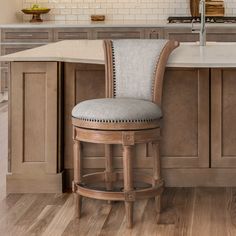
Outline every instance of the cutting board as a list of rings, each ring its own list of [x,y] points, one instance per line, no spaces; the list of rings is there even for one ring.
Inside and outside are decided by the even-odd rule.
[[[200,0],[190,0],[190,7],[191,15],[192,17],[196,17],[200,16],[199,9],[199,4]]]
[[[210,0],[206,1],[206,16],[224,16],[224,1],[222,0]],[[191,15],[194,17],[198,17],[200,16],[199,9],[199,4],[200,0],[190,0],[190,7]]]

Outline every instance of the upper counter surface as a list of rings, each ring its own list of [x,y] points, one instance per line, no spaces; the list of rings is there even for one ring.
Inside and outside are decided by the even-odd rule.
[[[15,53],[0,57],[0,61],[47,61],[70,62],[81,63],[104,64],[103,40],[68,40],[50,44],[36,48]],[[231,68],[236,67],[236,43],[216,43],[212,42],[201,48],[197,43],[181,43],[179,47],[170,55],[167,65],[169,67],[186,67],[209,68]]]
[[[88,28],[105,27],[109,28],[110,27],[177,27],[175,28],[182,27],[191,27],[190,23],[182,24],[184,23],[169,24],[166,19],[162,21],[158,20],[125,20],[127,21],[119,20],[115,21],[115,20],[111,21],[107,20],[109,21],[100,22],[82,21],[73,21],[69,22],[63,21],[56,22],[50,21],[46,21],[42,23],[37,23],[19,22],[8,24],[1,24],[0,22],[0,28],[56,28],[77,27]],[[208,23],[207,22],[206,27],[213,28],[223,27],[227,28],[236,27],[236,23]]]

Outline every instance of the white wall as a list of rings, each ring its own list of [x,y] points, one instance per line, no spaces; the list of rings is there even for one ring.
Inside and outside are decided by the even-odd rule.
[[[0,23],[11,23],[16,22],[22,20],[22,15],[20,12],[22,8],[22,0],[0,0]]]
[[[42,6],[48,7],[52,9],[50,13],[42,17],[46,20],[55,21],[68,21],[89,20],[91,14],[105,14],[108,20],[136,20],[134,19],[143,20],[163,20],[168,18],[168,16],[183,16],[190,15],[190,0],[22,0],[24,7],[28,7],[36,2]],[[236,16],[236,0],[224,0],[225,4],[226,12],[225,11],[226,16]],[[28,17],[24,17],[25,21],[29,19]]]

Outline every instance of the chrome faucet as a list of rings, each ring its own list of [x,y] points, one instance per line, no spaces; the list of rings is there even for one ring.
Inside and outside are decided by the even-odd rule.
[[[199,33],[200,41],[200,46],[206,46],[206,31],[205,20],[206,4],[205,0],[200,0],[199,9],[201,16],[201,25],[200,30],[198,30],[194,29],[194,24],[195,20],[192,21],[192,33]]]

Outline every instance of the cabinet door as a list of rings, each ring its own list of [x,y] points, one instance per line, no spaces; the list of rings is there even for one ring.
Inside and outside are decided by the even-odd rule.
[[[54,32],[54,39],[55,41],[68,40],[73,40],[86,39],[90,39],[91,37],[91,31],[87,29],[79,28],[64,28],[62,29],[55,29]]]
[[[163,106],[162,141],[161,146],[162,166],[165,168],[209,167],[209,69],[177,68],[172,69],[167,69],[165,73],[163,96]]]
[[[18,28],[12,29],[14,28],[10,28],[8,29],[2,29],[1,36],[2,42],[37,42],[35,43],[42,42],[46,43],[48,42],[52,42],[53,40],[53,36],[52,31],[51,29],[47,29],[37,28],[39,29],[33,28]]]
[[[210,27],[212,28],[207,28],[207,41],[224,42],[236,42],[236,31],[235,27],[230,27],[222,28],[224,27],[218,28]]]
[[[114,28],[98,28],[93,31],[93,38],[96,39],[136,39],[145,38],[145,34],[144,29],[134,28],[116,28],[112,27]]]
[[[236,69],[212,69],[211,77],[211,163],[212,167],[231,168],[236,168],[236,91]]]
[[[56,62],[11,62],[10,107],[10,132],[9,130],[10,140],[9,144],[10,150],[10,168],[11,174],[7,176],[7,191],[12,193],[17,192],[62,192],[62,186],[59,162],[59,130],[60,130],[58,117],[59,113],[59,89],[60,91],[58,72],[58,66]]]
[[[199,41],[199,34],[195,32],[196,33],[192,33],[191,28],[191,27],[186,28],[182,27],[178,27],[173,28],[169,27],[164,29],[164,37],[167,39],[172,39],[176,40],[180,42],[194,42]],[[217,28],[212,27],[208,27],[207,30],[207,41],[224,42],[235,42],[236,40],[236,29],[234,28],[229,27],[225,28],[221,27],[222,28],[217,27]]]
[[[165,39],[176,40],[180,42],[194,42],[199,41],[199,34],[191,32],[191,28],[179,28],[175,27],[173,28],[169,27],[171,28],[165,28],[164,31],[164,37]]]

